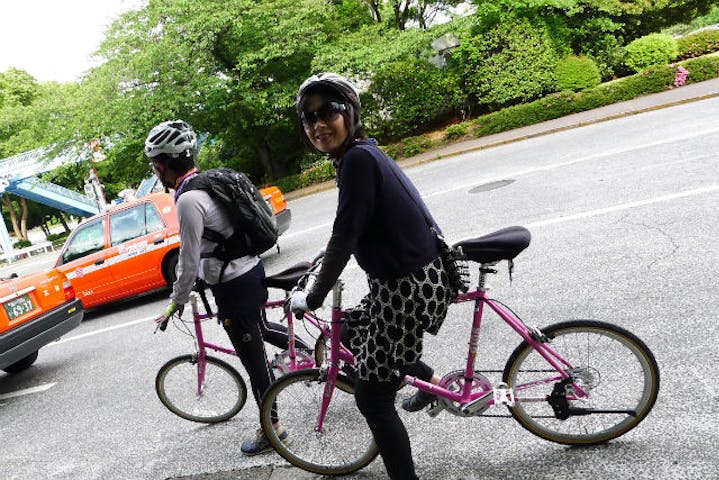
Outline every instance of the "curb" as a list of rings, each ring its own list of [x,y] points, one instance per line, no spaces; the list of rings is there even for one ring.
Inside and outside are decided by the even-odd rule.
[[[431,151],[397,161],[401,168],[405,169],[464,154],[551,134],[626,117],[718,97],[719,92],[713,92],[708,94],[678,100],[608,115],[603,117],[580,121],[567,125],[550,128],[537,132],[525,134],[521,134],[504,139],[492,141],[486,143],[464,147],[442,153],[432,153]],[[289,192],[284,195],[286,200],[293,200],[328,190],[335,186],[335,180],[327,181]],[[494,135],[511,135],[511,132],[520,129],[514,129]],[[519,128],[537,127],[540,123]],[[482,137],[470,141],[472,142],[481,141]],[[579,112],[575,115],[580,115],[591,111]],[[451,144],[443,148],[452,149]],[[459,142],[453,145],[460,145],[464,142]],[[556,121],[557,119],[546,121],[549,122]]]

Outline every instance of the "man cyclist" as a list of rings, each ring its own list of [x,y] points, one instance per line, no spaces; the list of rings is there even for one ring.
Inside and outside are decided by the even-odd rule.
[[[226,262],[217,258],[201,256],[201,252],[212,252],[217,244],[203,237],[205,229],[213,230],[226,238],[235,230],[228,216],[218,203],[204,190],[191,188],[191,182],[199,173],[196,163],[197,144],[196,135],[191,126],[182,120],[162,122],[151,130],[145,142],[145,153],[155,174],[165,188],[174,190],[180,229],[180,249],[176,280],[173,285],[168,308],[155,320],[160,324],[176,313],[181,315],[197,278],[203,279],[210,287],[218,308],[218,316],[249,376],[253,395],[259,407],[262,396],[274,379],[273,371],[268,364],[263,338],[262,306],[268,297],[264,284],[265,272],[261,257],[249,254]],[[241,452],[247,456],[270,451],[272,446],[259,428],[256,436],[241,445]],[[280,348],[287,348],[287,334],[280,335],[277,328],[273,328],[273,343]],[[283,441],[288,442],[288,432],[284,432],[275,415],[274,425]]]

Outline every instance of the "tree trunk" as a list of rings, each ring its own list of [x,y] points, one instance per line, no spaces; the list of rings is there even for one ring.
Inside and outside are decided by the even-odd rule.
[[[275,172],[272,163],[270,155],[270,151],[266,143],[263,140],[258,146],[258,156],[264,172],[267,179],[275,179]]]
[[[29,210],[26,198],[22,197],[20,199],[21,211],[21,215],[20,228],[22,236],[21,240],[29,240],[27,232],[27,219]]]
[[[375,19],[377,23],[382,23],[382,20],[380,10],[380,0],[369,0],[368,3]]]
[[[65,233],[69,233],[70,232],[70,228],[68,227],[67,222],[65,218],[64,214],[61,210],[59,213],[59,219],[61,223],[63,226]]]
[[[14,233],[17,239],[19,240],[21,239],[20,230],[17,217],[17,213],[10,197],[7,193],[2,196],[2,202],[5,206],[10,216]]]
[[[404,8],[402,5],[402,0],[396,0],[393,2],[393,6],[395,21],[395,26],[400,30],[405,30],[406,24],[408,19],[410,4],[410,0],[404,0]]]

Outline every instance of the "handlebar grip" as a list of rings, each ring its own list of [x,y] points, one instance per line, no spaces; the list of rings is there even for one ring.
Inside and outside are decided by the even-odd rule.
[[[167,318],[162,322],[161,322],[159,326],[159,330],[163,332],[166,330],[169,320],[169,318]]]

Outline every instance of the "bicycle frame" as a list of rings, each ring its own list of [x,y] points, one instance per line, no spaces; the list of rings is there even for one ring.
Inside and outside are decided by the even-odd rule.
[[[191,306],[197,350],[197,359],[198,375],[197,394],[200,395],[204,384],[207,352],[208,349],[217,352],[223,353],[228,355],[237,356],[235,349],[225,347],[206,341],[202,329],[202,321],[207,319],[216,318],[203,292],[198,293],[204,305],[205,313],[200,312],[198,306],[198,294],[194,292],[190,296],[189,302]],[[288,334],[289,338],[288,347],[289,357],[290,361],[288,366],[290,371],[315,367],[314,362],[298,361],[296,355],[294,330],[294,326],[291,315],[287,315],[288,323]],[[285,308],[285,299],[278,300],[268,300],[263,306],[263,312],[269,309],[280,308]],[[323,332],[327,334],[327,330],[320,325],[317,320],[311,318],[308,320]]]
[[[542,341],[541,332],[529,328],[519,319],[496,301],[487,297],[487,290],[485,286],[486,275],[490,273],[496,273],[489,264],[481,264],[480,269],[480,275],[477,289],[458,296],[454,303],[475,302],[468,352],[464,375],[464,383],[460,392],[455,392],[438,385],[427,382],[412,376],[404,376],[404,382],[422,390],[458,403],[466,408],[470,409],[479,403],[483,405],[494,405],[499,398],[512,402],[515,394],[511,392],[511,400],[507,399],[506,395],[493,396],[495,388],[482,390],[478,392],[472,392],[472,388],[481,327],[485,304],[492,310],[514,330],[545,359],[558,374],[541,380],[513,386],[513,392],[520,391],[542,384],[553,383],[561,380],[571,378],[568,372],[573,368],[571,364],[546,343]],[[588,396],[579,384],[573,383],[577,396],[566,397],[570,399]],[[534,399],[524,398],[520,401],[546,401],[545,397]]]

